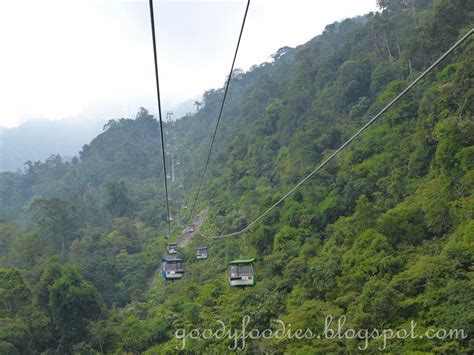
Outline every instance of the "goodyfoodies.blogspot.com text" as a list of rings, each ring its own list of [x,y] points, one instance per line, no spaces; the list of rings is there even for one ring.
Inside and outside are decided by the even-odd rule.
[[[429,328],[417,333],[417,323],[412,320],[408,328],[402,328],[397,330],[389,329],[355,329],[343,327],[348,319],[345,315],[336,318],[331,315],[326,316],[324,324],[323,331],[319,333],[315,332],[309,328],[299,329],[292,329],[290,324],[286,324],[280,320],[276,320],[272,322],[273,327],[262,330],[247,327],[252,319],[247,315],[242,318],[241,328],[235,328],[227,327],[223,321],[217,320],[217,329],[199,329],[195,328],[190,330],[183,328],[177,329],[174,336],[179,340],[179,344],[175,349],[182,350],[186,349],[187,340],[231,340],[231,344],[228,346],[229,350],[243,350],[246,346],[247,339],[255,340],[258,339],[277,339],[281,340],[288,339],[355,339],[360,341],[359,350],[367,350],[370,340],[382,340],[379,350],[385,350],[389,341],[395,339],[421,339],[425,338],[446,340],[453,339],[466,339],[468,336],[467,332],[462,329],[435,329]]]

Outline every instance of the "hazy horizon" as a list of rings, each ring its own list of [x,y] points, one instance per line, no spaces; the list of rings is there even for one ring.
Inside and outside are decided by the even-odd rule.
[[[148,6],[147,1],[63,1],[49,0],[44,2],[1,3],[0,8],[0,39],[4,44],[5,54],[0,61],[0,92],[6,103],[0,110],[0,126],[13,127],[36,120],[69,120],[94,121],[122,117],[133,117],[141,105],[153,112],[157,112]],[[204,91],[222,86],[230,66],[246,3],[245,1],[216,1],[210,2],[188,1],[155,1],[162,110],[175,110],[183,103],[200,98]],[[357,1],[339,0],[324,4],[301,0],[294,1],[290,7],[283,1],[253,0],[251,4],[235,68],[247,70],[253,65],[268,61],[274,52],[284,46],[295,47],[320,34],[326,25],[345,18],[357,16],[376,10],[376,0]]]

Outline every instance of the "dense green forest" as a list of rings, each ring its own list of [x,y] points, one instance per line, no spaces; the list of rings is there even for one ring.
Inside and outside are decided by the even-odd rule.
[[[326,316],[347,316],[346,329],[409,329],[411,320],[416,322],[419,335],[429,329],[463,329],[467,336],[460,338],[421,338],[393,339],[383,348],[383,339],[370,339],[365,352],[474,353],[474,194],[474,69],[474,42],[470,38],[326,168],[322,170],[243,236],[218,240],[205,240],[197,236],[179,252],[185,263],[184,279],[166,284],[156,272],[165,254],[167,216],[163,185],[159,128],[156,119],[142,107],[135,118],[110,120],[100,135],[83,147],[78,157],[66,162],[57,154],[42,162],[26,162],[24,172],[0,173],[0,354],[176,353],[183,342],[175,335],[178,329],[219,329],[218,319],[230,328],[241,329],[244,316],[250,316],[249,329],[276,328],[275,320],[322,334]],[[466,0],[379,0],[380,12],[328,25],[323,33],[300,47],[278,49],[271,62],[256,65],[248,71],[234,70],[206,180],[195,212],[208,211],[201,231],[208,234],[237,231],[275,202],[411,82],[474,25],[474,4]],[[184,185],[187,196],[195,194],[224,90],[207,90],[197,112],[176,120],[177,144],[181,157],[177,180]],[[364,339],[247,339],[243,353],[309,354],[352,353],[363,351]],[[256,257],[258,284],[243,291],[229,288],[227,278],[228,262],[235,259]],[[188,339],[182,353],[225,353],[233,346],[233,339]],[[198,245],[209,245],[209,259],[197,262],[194,251]]]

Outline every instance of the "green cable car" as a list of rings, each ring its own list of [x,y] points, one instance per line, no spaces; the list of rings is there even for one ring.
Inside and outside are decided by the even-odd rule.
[[[257,281],[255,268],[254,261],[255,263],[255,258],[247,260],[235,260],[230,262],[230,267],[229,282],[231,287],[243,287],[241,288],[250,287],[254,287]]]
[[[207,259],[208,257],[208,247],[206,246],[202,246],[204,247],[198,247],[197,249],[196,256],[198,260]]]

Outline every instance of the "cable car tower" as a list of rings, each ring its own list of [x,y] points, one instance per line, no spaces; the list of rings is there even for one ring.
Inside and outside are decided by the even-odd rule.
[[[177,140],[176,127],[176,121],[173,120],[173,111],[166,111],[166,121],[168,125],[166,132],[167,138],[167,142],[166,146],[168,149],[167,156],[169,157],[171,169],[169,177],[170,183],[173,199],[177,205],[177,225],[181,226],[181,192],[182,183],[177,186],[177,166],[180,165],[178,154]]]

